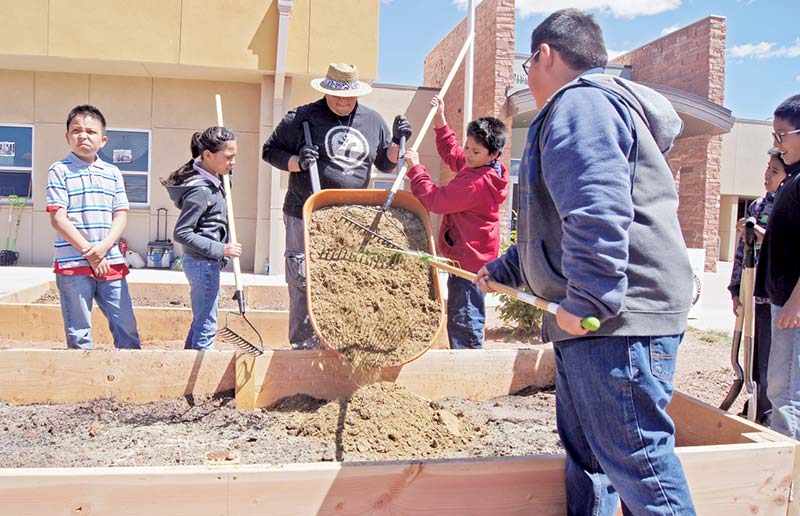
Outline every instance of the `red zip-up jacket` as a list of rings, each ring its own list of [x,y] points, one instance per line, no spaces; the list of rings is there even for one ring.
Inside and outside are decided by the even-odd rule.
[[[441,158],[456,175],[447,185],[438,186],[433,182],[424,165],[420,164],[411,168],[407,175],[411,182],[411,190],[428,211],[444,215],[439,232],[437,244],[439,254],[459,263],[460,267],[471,272],[476,272],[486,263],[497,258],[499,250],[500,234],[499,219],[500,207],[508,195],[508,169],[499,159],[477,169],[467,167],[463,149],[452,130],[446,125],[435,129],[437,150]]]

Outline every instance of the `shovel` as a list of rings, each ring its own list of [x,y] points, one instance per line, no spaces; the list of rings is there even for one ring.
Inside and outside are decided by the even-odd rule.
[[[19,254],[16,249],[22,215],[28,198],[15,195],[8,196],[9,208],[9,227],[4,250],[0,251],[0,266],[12,266],[16,264],[19,258]],[[12,230],[13,225],[13,241],[11,240]],[[16,218],[13,216],[16,212]]]

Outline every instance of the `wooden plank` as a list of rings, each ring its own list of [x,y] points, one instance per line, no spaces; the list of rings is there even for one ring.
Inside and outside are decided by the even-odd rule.
[[[323,399],[336,399],[349,395],[362,385],[379,381],[390,381],[403,386],[415,393],[432,400],[450,396],[481,400],[488,399],[516,392],[528,386],[547,387],[555,384],[554,358],[551,346],[534,349],[510,350],[431,350],[413,362],[384,370],[378,375],[358,372],[331,352],[319,351],[268,352],[257,358],[254,375],[256,379],[256,407],[269,406],[278,399],[300,393]]]
[[[786,437],[740,417],[728,413],[685,394],[676,391],[667,410],[670,415],[676,422],[676,440],[679,446],[690,446],[720,444],[747,443],[757,441],[786,441]]]
[[[800,442],[795,447],[795,458],[794,469],[792,477],[792,483],[790,489],[790,503],[787,512],[787,516],[800,516]]]
[[[63,341],[65,337],[61,309],[59,305],[7,304],[0,304],[0,337],[17,340],[44,341]],[[192,314],[190,308],[166,308],[136,307],[134,311],[140,336],[143,343],[156,343],[167,340],[183,340],[191,324]],[[288,348],[288,311],[264,311],[254,310],[248,312],[248,318],[255,326],[269,346],[275,348]],[[95,306],[92,312],[93,337],[96,343],[113,344],[113,338],[108,328],[107,320],[100,310]],[[220,311],[220,321],[224,320],[224,311]]]
[[[13,403],[54,403],[79,402],[105,397],[114,397],[122,401],[139,403],[180,397],[190,393],[200,395],[233,389],[235,384],[234,351],[197,352],[193,351],[55,350],[0,350],[0,400]],[[266,406],[282,397],[298,393],[329,399],[347,395],[366,382],[393,381],[429,399],[451,396],[485,399],[515,392],[529,385],[550,386],[555,382],[552,348],[523,350],[473,350],[469,351],[431,350],[412,363],[385,371],[382,375],[371,378],[355,373],[332,352],[316,351],[269,351],[256,359],[254,368],[256,407]]]
[[[349,516],[368,514],[439,515],[565,515],[564,457],[545,456],[375,463],[337,463],[200,467],[44,469],[0,469],[0,516],[24,516],[61,514],[170,515],[264,515],[285,516],[303,514]],[[678,449],[699,514],[785,516],[788,504],[788,481],[796,460],[792,443],[778,443],[692,447]]]
[[[58,403],[81,402],[101,398],[115,398],[124,402],[140,403],[165,399],[174,399],[189,395],[199,396],[234,389],[234,352],[219,352],[136,350],[0,350],[0,401],[12,403]]]
[[[238,410],[255,410],[256,387],[256,383],[254,375],[254,366],[256,358],[252,355],[244,353],[236,353],[235,364],[235,405]]]
[[[49,290],[56,287],[54,282],[47,281],[23,289],[0,296],[0,303],[31,303],[39,298]]]

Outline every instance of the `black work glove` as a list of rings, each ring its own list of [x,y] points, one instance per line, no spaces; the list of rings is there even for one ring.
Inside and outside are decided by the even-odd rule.
[[[392,130],[392,142],[399,145],[401,137],[405,137],[407,141],[413,135],[413,127],[407,118],[402,115],[397,115],[394,120]]]
[[[298,154],[299,158],[298,164],[302,170],[309,170],[311,164],[317,161],[319,157],[318,149],[318,145],[304,145],[300,150]]]

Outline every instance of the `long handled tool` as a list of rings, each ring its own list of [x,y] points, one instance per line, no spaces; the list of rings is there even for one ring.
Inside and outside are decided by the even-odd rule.
[[[4,250],[0,251],[0,266],[12,266],[16,264],[19,258],[19,254],[16,249],[22,215],[28,197],[13,195],[8,196],[9,208],[9,227]],[[13,241],[11,238],[13,228]]]
[[[227,312],[225,326],[218,330],[218,334],[222,339],[245,353],[257,356],[264,353],[262,337],[258,331],[246,317],[246,306],[241,276],[240,262],[239,257],[233,257],[233,265],[236,290],[233,297],[238,302],[239,314],[259,341],[257,345],[230,328],[228,318],[231,313]],[[229,239],[231,243],[237,243],[233,205],[233,198],[231,190],[229,174],[224,174],[223,181],[225,193]],[[217,120],[218,126],[223,127],[223,122],[221,98],[217,93],[216,98]]]
[[[537,307],[555,315],[560,305],[554,302],[546,300],[532,294],[527,293],[489,279],[488,286],[492,289],[513,299],[521,301]],[[423,252],[390,248],[383,248],[391,252],[397,252],[421,259],[433,267],[468,280],[473,280],[477,277],[475,274],[455,266],[447,262],[446,259]],[[596,317],[590,316],[582,319],[581,326],[585,329],[591,331],[597,331],[600,327],[600,321]]]
[[[744,252],[743,267],[740,288],[740,307],[738,311],[734,331],[731,352],[731,364],[736,378],[720,406],[721,410],[729,410],[744,386],[749,396],[747,418],[755,422],[757,411],[757,385],[753,379],[754,355],[754,303],[753,292],[755,272],[755,245],[756,239],[754,230],[756,222],[755,218],[749,217],[745,225]],[[744,366],[740,365],[739,356],[742,337],[744,335]]]
[[[311,178],[312,188],[312,192],[317,194],[321,189],[318,167],[316,160],[313,160],[309,166],[309,171]],[[307,146],[313,146],[313,142],[310,131],[309,123],[305,120],[303,123],[304,138]]]

